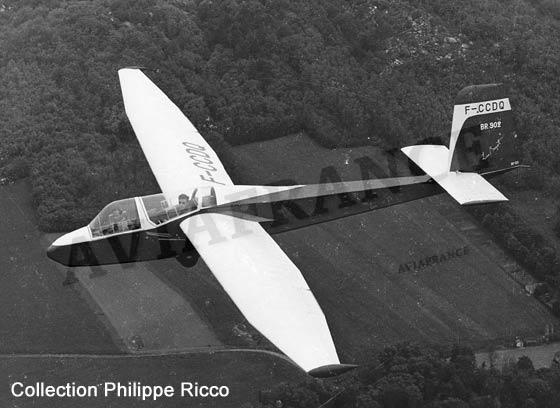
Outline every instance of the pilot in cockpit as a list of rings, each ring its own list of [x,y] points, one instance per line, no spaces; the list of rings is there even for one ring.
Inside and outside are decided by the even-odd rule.
[[[182,214],[187,213],[196,209],[197,207],[197,201],[196,197],[197,189],[195,189],[192,194],[191,198],[186,194],[180,194],[178,198],[179,203],[177,207],[179,214]]]
[[[127,223],[127,213],[124,209],[120,208],[115,208],[109,215],[109,220],[113,227],[113,232],[120,232],[129,230]]]

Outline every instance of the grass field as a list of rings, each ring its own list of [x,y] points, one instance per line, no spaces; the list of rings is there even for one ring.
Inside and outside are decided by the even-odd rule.
[[[74,289],[62,285],[64,277],[51,261],[46,257],[45,250],[40,243],[42,234],[36,228],[29,189],[24,183],[0,187],[0,259],[1,263],[0,292],[1,309],[0,318],[0,353],[48,353],[81,352],[85,350],[92,352],[120,352],[114,343],[111,333]]]
[[[193,309],[191,300],[160,279],[152,270],[177,269],[183,280],[189,279],[183,269],[172,259],[149,263],[141,263],[72,268],[72,272],[78,281],[73,285],[74,289],[79,290],[85,302],[103,318],[105,324],[115,332],[124,351],[131,352],[142,352],[151,351],[170,352],[189,348],[214,347],[222,345],[206,322]],[[69,269],[56,264],[57,269],[64,271]]]

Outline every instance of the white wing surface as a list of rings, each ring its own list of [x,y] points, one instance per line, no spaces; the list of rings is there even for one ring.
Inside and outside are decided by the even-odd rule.
[[[226,215],[211,213],[204,213],[188,218],[180,224],[182,229],[222,286],[249,322],[298,365],[307,371],[326,365],[340,364],[325,317],[299,270],[275,242],[257,222],[230,217]]]
[[[462,205],[469,204],[498,202],[504,201],[508,199],[478,173],[449,171],[449,162],[448,157],[450,153],[447,147],[439,145],[417,145],[401,148],[402,151],[435,181],[449,194]]]
[[[182,190],[186,186],[215,186],[234,185],[216,154],[191,123],[180,110],[149,78],[138,69],[132,68],[119,69],[119,78],[126,112],[149,164],[163,192],[173,192]]]

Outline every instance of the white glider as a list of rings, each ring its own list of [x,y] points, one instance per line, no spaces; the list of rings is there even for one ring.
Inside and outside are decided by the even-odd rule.
[[[400,177],[310,185],[280,186],[247,186],[234,184],[215,152],[178,108],[139,68],[126,68],[118,71],[126,112],[162,192],[158,194],[121,200],[108,204],[91,223],[56,240],[48,250],[49,257],[65,265],[76,266],[142,261],[186,254],[188,263],[201,256],[216,278],[249,322],[301,368],[317,376],[337,374],[352,366],[341,364],[324,314],[299,270],[268,233],[279,232],[404,202],[446,191],[461,204],[502,201],[507,199],[484,179],[519,166],[512,144],[516,136],[511,127],[509,100],[494,96],[501,88],[495,85],[466,88],[459,93],[454,115],[450,147],[429,145],[411,146],[401,150],[422,170]]]

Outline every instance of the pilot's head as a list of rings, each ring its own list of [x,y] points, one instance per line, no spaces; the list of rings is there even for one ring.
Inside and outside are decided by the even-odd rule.
[[[179,204],[181,206],[186,206],[188,203],[189,199],[188,195],[184,194],[180,194],[178,198]]]

